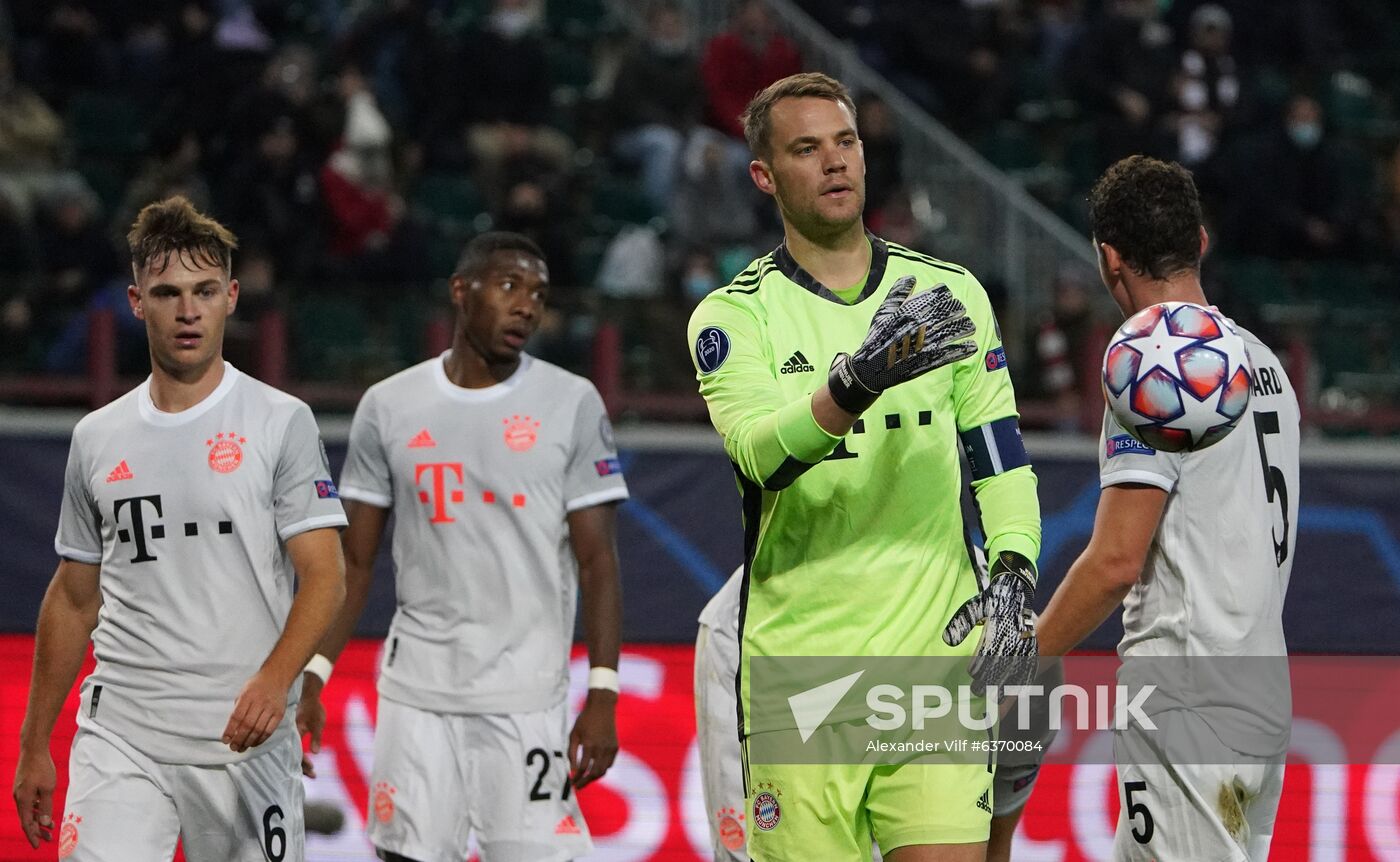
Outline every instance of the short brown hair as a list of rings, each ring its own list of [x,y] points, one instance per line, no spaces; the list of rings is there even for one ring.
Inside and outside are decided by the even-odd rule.
[[[803,72],[781,79],[765,88],[752,99],[741,116],[746,141],[752,153],[757,157],[765,159],[771,158],[772,148],[769,138],[772,130],[771,113],[773,106],[781,99],[811,97],[834,101],[846,106],[854,118],[857,112],[849,90],[840,82],[820,72]]]
[[[1203,219],[1198,193],[1191,173],[1179,164],[1136,154],[1116,162],[1096,182],[1089,195],[1089,220],[1095,241],[1113,246],[1135,273],[1159,280],[1200,268],[1200,229]]]
[[[231,268],[232,251],[238,247],[238,240],[231,231],[217,221],[199,212],[187,198],[178,195],[146,205],[140,212],[127,236],[134,269],[138,272],[152,263],[158,263],[161,271],[168,266],[173,254],[201,266],[217,265],[227,273]]]

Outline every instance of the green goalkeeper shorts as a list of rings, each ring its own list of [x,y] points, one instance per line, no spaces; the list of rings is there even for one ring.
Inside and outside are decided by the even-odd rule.
[[[877,765],[867,764],[748,764],[749,853],[754,862],[804,862],[815,859],[833,862],[867,862],[871,857],[872,838],[884,853],[908,845],[985,843],[989,837],[993,773],[986,763]]]

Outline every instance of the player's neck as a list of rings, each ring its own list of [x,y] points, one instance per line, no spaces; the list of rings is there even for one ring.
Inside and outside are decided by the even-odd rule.
[[[190,369],[167,368],[152,355],[152,370],[149,391],[150,398],[156,409],[164,413],[178,413],[197,405],[212,394],[223,380],[226,367],[221,353],[214,356],[207,364]]]
[[[1125,309],[1129,316],[1144,308],[1163,302],[1185,302],[1206,306],[1210,305],[1204,294],[1198,272],[1193,271],[1163,279],[1130,279],[1126,284],[1128,301],[1132,309]]]
[[[848,229],[830,238],[815,238],[806,236],[788,224],[785,230],[785,241],[788,251],[799,266],[819,282],[831,289],[838,290],[852,286],[866,277],[870,267],[872,250],[865,233],[863,222],[859,220]]]
[[[469,341],[460,329],[453,341],[451,352],[445,363],[444,370],[449,381],[460,388],[479,389],[495,385],[509,378],[520,367],[521,359],[518,354],[514,360],[490,362]]]

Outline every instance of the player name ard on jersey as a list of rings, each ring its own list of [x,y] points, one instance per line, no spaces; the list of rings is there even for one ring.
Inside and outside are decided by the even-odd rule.
[[[567,664],[575,617],[577,570],[568,539],[566,516],[572,511],[626,499],[627,492],[602,399],[589,381],[525,354],[512,377],[488,388],[468,389],[453,384],[445,373],[446,354],[408,369],[370,388],[355,413],[340,491],[344,498],[395,510],[392,544],[398,605],[385,650],[379,685],[381,695],[417,708],[448,713],[522,712],[548,709],[567,694]]]
[[[1106,410],[1099,453],[1101,487],[1130,483],[1152,485],[1169,493],[1141,578],[1124,600],[1124,636],[1119,649],[1129,674],[1131,659],[1191,656],[1286,656],[1282,609],[1291,571],[1297,524],[1299,475],[1299,410],[1296,396],[1277,356],[1253,334],[1236,327],[1244,338],[1255,376],[1250,406],[1232,433],[1210,448],[1190,453],[1165,453],[1138,443],[1126,446],[1121,438],[1131,440]],[[1222,740],[1236,750],[1261,756],[1273,756],[1286,741],[1289,683],[1285,663],[1277,663],[1278,674],[1232,675],[1211,685],[1204,676],[1213,668],[1209,661],[1198,666],[1195,687],[1209,703],[1192,703],[1187,692],[1178,692],[1184,705],[1206,715]],[[1218,661],[1222,673],[1234,665]],[[1135,666],[1150,669],[1150,661]]]
[[[97,667],[83,683],[79,723],[110,733],[159,762],[219,764],[244,758],[219,741],[241,687],[256,672],[281,634],[293,597],[294,572],[284,543],[304,531],[346,525],[314,419],[306,404],[246,376],[226,362],[222,382],[204,401],[180,413],[161,413],[150,400],[149,381],[85,418],[74,428],[55,549],[64,558],[100,566],[101,611],[93,639]],[[276,736],[293,734],[293,710],[289,710]],[[289,694],[289,704],[299,696],[299,683]]]

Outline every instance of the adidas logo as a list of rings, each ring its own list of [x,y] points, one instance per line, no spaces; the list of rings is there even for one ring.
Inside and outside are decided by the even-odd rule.
[[[978,808],[989,814],[992,814],[989,798],[989,790],[984,790],[976,804]]]
[[[816,369],[799,350],[794,352],[780,369],[780,374],[791,374],[812,372]]]
[[[582,832],[571,815],[566,815],[556,826],[554,831],[556,835],[578,835]]]
[[[412,438],[407,445],[410,448],[421,448],[436,447],[436,442],[426,429],[422,429],[419,433]]]
[[[134,477],[124,458],[107,476],[105,482],[110,483],[132,479]]]

